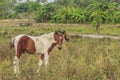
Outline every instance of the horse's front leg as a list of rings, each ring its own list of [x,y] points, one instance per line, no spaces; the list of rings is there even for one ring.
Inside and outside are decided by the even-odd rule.
[[[47,52],[44,56],[45,57],[44,60],[45,65],[45,69],[47,72],[47,68],[49,57],[48,53]]]
[[[42,65],[44,59],[44,55],[42,54],[39,60],[38,66],[37,73],[39,73],[41,65]]]
[[[38,66],[37,73],[39,73],[41,66],[43,62],[44,59],[45,66],[46,72],[47,70],[47,66],[49,57],[47,53],[46,54],[42,54],[39,60]]]

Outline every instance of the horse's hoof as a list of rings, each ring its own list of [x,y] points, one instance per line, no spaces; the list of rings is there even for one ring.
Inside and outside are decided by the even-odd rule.
[[[15,74],[15,79],[20,79],[20,75],[19,74]]]

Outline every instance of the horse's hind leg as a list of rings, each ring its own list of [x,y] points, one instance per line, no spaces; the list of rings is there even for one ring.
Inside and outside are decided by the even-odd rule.
[[[18,52],[14,58],[13,63],[14,68],[14,72],[17,78],[18,76],[19,78],[20,73],[19,66],[19,59],[22,53],[23,52],[19,52],[19,54]]]
[[[14,68],[14,72],[17,78],[18,77],[19,77],[20,72],[19,67],[19,60],[17,56],[15,56],[13,62]]]

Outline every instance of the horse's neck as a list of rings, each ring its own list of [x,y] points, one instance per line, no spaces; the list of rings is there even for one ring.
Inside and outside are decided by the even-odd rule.
[[[43,37],[47,39],[53,39],[54,34],[52,33],[48,34],[45,34],[40,37]]]
[[[45,34],[38,37],[40,41],[41,40],[43,39],[48,41],[50,42],[53,42],[54,40],[54,32],[53,32],[49,34]]]
[[[48,42],[49,40],[50,45],[48,49],[48,55],[50,53],[55,46],[56,44],[56,42],[54,38],[54,32],[46,35]]]

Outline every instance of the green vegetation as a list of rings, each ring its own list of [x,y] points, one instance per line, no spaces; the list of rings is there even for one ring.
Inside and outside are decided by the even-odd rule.
[[[40,35],[44,33],[48,33],[55,30],[65,30],[70,34],[95,34],[110,35],[119,36],[120,34],[120,25],[106,24],[101,25],[101,32],[99,33],[97,33],[95,29],[92,25],[88,24],[55,24],[51,23],[53,24],[49,23],[34,23],[33,26],[19,26],[16,22],[19,20],[15,21],[17,20],[6,20],[8,21],[4,20],[5,21],[1,20],[0,23],[0,33],[1,37],[8,38],[6,37],[11,37],[10,38],[14,36],[22,33],[22,34],[37,35],[39,36]],[[12,21],[12,25],[11,23]],[[9,28],[8,26],[9,24]],[[9,33],[9,36],[8,35]]]
[[[47,2],[47,0],[38,0],[35,2],[31,2],[33,1],[28,0],[24,3],[16,3],[16,0],[1,0],[0,9],[1,11],[0,16],[1,14],[0,18],[29,18],[30,16],[36,20],[36,22],[44,22],[61,23],[92,23],[96,25],[96,24],[101,23],[119,23],[120,21],[120,15],[119,17],[120,11],[120,2],[117,0],[88,0],[90,1],[82,0],[54,0],[54,2],[50,3]],[[40,2],[43,2],[43,4],[40,4]]]
[[[34,22],[45,23],[71,23],[69,24],[78,23],[78,24],[83,23],[91,24],[96,27],[96,32],[100,33],[101,30],[100,29],[101,24],[108,23],[116,24],[120,23],[120,1],[116,0],[88,0],[90,1],[82,0],[55,0],[52,2],[50,3],[46,1],[48,0],[37,0],[33,2],[34,1],[27,0],[26,2],[22,3],[17,3],[16,0],[2,0],[0,6],[1,13],[0,14],[0,19],[17,19],[15,18],[22,19],[33,19],[36,21]]]

